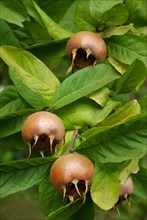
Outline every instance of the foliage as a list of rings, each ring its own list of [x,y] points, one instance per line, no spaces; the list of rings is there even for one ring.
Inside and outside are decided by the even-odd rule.
[[[87,219],[92,220],[98,207],[103,210],[111,210],[117,201],[119,194],[119,180],[125,180],[131,174],[134,184],[133,198],[146,199],[146,166],[143,162],[146,154],[147,134],[146,96],[140,92],[146,82],[146,60],[147,56],[146,27],[147,15],[145,11],[146,0],[135,1],[125,0],[88,0],[84,1],[80,0],[61,0],[54,1],[30,0],[18,1],[2,0],[0,17],[1,25],[1,49],[1,68],[0,79],[4,88],[0,95],[0,138],[1,148],[4,156],[1,160],[0,171],[1,179],[0,183],[1,187],[0,197],[3,198],[16,192],[27,189],[39,183],[39,191],[40,203],[47,220],[56,219],[76,219],[79,215],[81,220]],[[71,141],[75,129],[78,129],[79,137],[75,140],[74,150],[90,158],[95,165],[95,172],[92,186],[84,204],[79,198],[70,205],[66,199],[63,203],[61,194],[56,193],[49,179],[49,173],[50,167],[55,159],[65,152]],[[65,141],[55,155],[42,158],[36,152],[28,159],[24,159],[25,153],[15,156],[16,150],[23,152],[27,149],[21,137],[21,129],[24,121],[29,114],[46,108],[57,115],[63,120],[66,130]],[[65,76],[70,63],[66,55],[66,42],[73,34],[81,30],[98,31],[103,37],[108,48],[107,58],[104,63],[84,68],[78,71],[74,69],[74,73],[69,76]],[[9,160],[5,155],[10,147],[13,153]],[[139,94],[139,98],[133,97],[134,93]]]

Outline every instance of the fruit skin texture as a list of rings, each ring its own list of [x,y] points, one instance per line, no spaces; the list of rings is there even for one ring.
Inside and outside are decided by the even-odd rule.
[[[103,39],[100,35],[100,34],[88,31],[82,31],[77,33],[72,37],[71,37],[67,43],[66,50],[67,55],[72,59],[73,59],[74,59],[74,65],[79,69],[84,67],[87,66],[99,63],[101,63],[105,60],[107,53],[107,48],[105,43]],[[78,56],[78,50],[76,51],[76,55],[74,58],[72,57],[74,56],[73,51],[75,49],[81,49],[85,50],[86,54],[87,61],[86,59],[82,60],[81,61],[80,56]],[[76,59],[76,57],[77,56],[78,59]]]
[[[90,188],[92,181],[94,173],[94,167],[91,161],[86,157],[82,155],[75,153],[71,153],[73,154],[67,154],[59,157],[53,164],[50,171],[50,175],[51,181],[57,192],[63,193],[63,197],[68,196],[72,202],[75,198],[83,195],[84,196]]]
[[[25,142],[29,145],[31,145],[32,148],[37,149],[40,151],[43,151],[53,147],[52,145],[54,144],[55,145],[61,142],[64,138],[65,131],[63,122],[62,121],[59,117],[52,113],[43,111],[39,111],[39,112],[34,113],[29,116],[28,117],[24,123],[22,129],[22,136]]]

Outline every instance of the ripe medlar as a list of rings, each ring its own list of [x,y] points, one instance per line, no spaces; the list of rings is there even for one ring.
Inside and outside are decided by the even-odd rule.
[[[48,150],[52,153],[57,145],[63,141],[64,137],[65,131],[63,122],[62,121],[58,116],[52,113],[43,111],[42,111],[31,114],[28,118],[27,118],[23,125],[22,130],[22,136],[24,140],[29,146],[29,157],[31,154],[31,150],[33,149],[37,150],[42,154],[40,155],[44,156],[43,152],[47,150]]]
[[[53,164],[50,171],[50,175],[51,181],[56,190],[57,191],[63,194],[63,199],[65,196],[69,197],[71,203],[72,202],[74,201],[74,198],[81,197],[82,197],[85,202],[86,197],[86,193],[90,190],[90,186],[91,186],[94,173],[94,167],[91,161],[86,157],[82,155],[75,153],[71,153],[73,154],[67,154],[59,157]]]
[[[116,206],[121,203],[121,202],[125,200],[130,201],[128,200],[130,196],[133,192],[133,183],[131,178],[129,177],[125,183],[121,182],[120,182],[119,197],[118,201],[117,202],[115,205]]]
[[[78,70],[87,66],[96,64],[101,63],[105,60],[107,53],[107,48],[105,43],[103,39],[100,34],[88,31],[82,31],[75,34],[75,35],[71,37],[67,43],[66,50],[66,52],[68,56],[72,61],[72,63],[67,72],[67,75],[72,69],[74,65]]]

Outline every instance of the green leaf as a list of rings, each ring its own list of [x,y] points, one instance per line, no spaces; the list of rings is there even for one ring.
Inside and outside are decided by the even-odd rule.
[[[141,111],[145,113],[146,112],[147,114],[147,94],[143,96],[140,100]]]
[[[142,0],[138,1],[134,0],[126,0],[125,3],[126,6],[129,12],[129,21],[130,21],[135,24],[134,25],[138,27],[141,26],[146,26],[147,19],[146,8],[146,0]]]
[[[34,159],[16,160],[18,161],[5,162],[0,165],[0,172],[1,180],[0,184],[1,188],[0,198],[2,198],[19,191],[27,189],[38,183],[43,180],[43,178],[47,176],[48,175],[51,164],[54,160],[54,158],[43,158],[45,159],[39,158],[32,158]]]
[[[39,201],[42,209],[47,216],[50,213],[54,212],[60,208],[66,205],[67,203],[67,201],[64,201],[63,203],[63,197],[60,193],[56,192],[53,186],[50,181],[49,174],[41,183],[39,187]]]
[[[22,137],[21,132],[16,132],[18,133],[13,134],[1,139],[2,143],[0,144],[1,148],[3,148],[5,151],[8,147],[8,149],[12,149],[12,154],[14,154],[13,149],[15,150],[15,149],[19,150],[22,149],[26,149],[26,148],[27,146],[25,142],[23,141]],[[6,161],[4,157],[2,161]],[[26,154],[27,154],[27,150],[26,150]]]
[[[99,20],[101,23],[106,25],[107,26],[115,26],[124,24],[127,21],[128,17],[128,12],[126,7],[124,7],[126,6],[122,4],[118,4],[116,5],[109,10],[108,10],[104,13],[103,13],[99,19]]]
[[[10,135],[14,134],[18,132],[22,129],[22,126],[27,116],[27,115],[23,116],[19,116],[10,118],[3,120],[0,121],[0,138],[6,137]]]
[[[110,9],[114,6],[120,3],[123,3],[123,0],[112,0],[114,1],[102,0],[97,1],[93,0],[90,0],[90,1],[89,5],[91,14],[95,19],[95,20],[99,20],[97,19],[105,12]]]
[[[76,100],[93,92],[103,87],[116,79],[120,77],[117,73],[112,67],[105,64],[100,64],[93,68],[92,66],[84,68],[78,71],[64,80],[55,93],[51,100],[50,105],[51,108],[56,109],[60,108]]]
[[[122,165],[121,164],[119,169],[120,171],[120,181],[122,182],[126,182],[126,181],[130,175],[132,173],[136,174],[139,170],[139,164],[138,166],[139,160],[136,158],[131,159],[133,160],[125,161]]]
[[[27,114],[34,111],[30,105],[24,101],[18,93],[15,87],[13,86],[7,86],[0,94],[0,119],[5,119],[9,117],[12,117]]]
[[[127,103],[123,106],[117,109],[116,112],[111,115],[103,122],[102,123],[101,125],[104,126],[110,126],[118,124],[120,124],[126,121],[130,116],[139,114],[140,112],[141,114],[141,111],[139,103],[135,99]]]
[[[138,159],[144,156],[147,152],[146,144],[147,122],[147,115],[145,114],[140,114],[138,115],[130,116],[125,122],[123,121],[119,124],[109,125],[111,126],[105,126],[89,129],[88,132],[83,132],[83,136],[85,140],[77,147],[76,146],[76,151],[87,156],[93,160],[99,163],[120,162],[127,160],[133,159],[134,158],[138,158]]]
[[[62,120],[64,123],[65,128],[68,130],[75,129],[79,129],[85,126],[93,126],[102,121],[112,112],[112,110],[116,108],[120,103],[112,100],[110,98],[106,104],[104,108],[103,108],[98,105],[93,101],[88,99],[89,98],[82,98],[64,107],[54,111],[54,113],[58,115]]]
[[[72,203],[70,203],[66,198],[63,202],[63,196],[57,192],[55,190],[51,184],[51,183],[48,176],[47,178],[42,181],[40,185],[39,192],[40,202],[43,210],[47,216],[46,220],[54,220],[54,219],[58,220],[62,220],[69,219],[69,217],[76,213],[78,210],[82,208],[83,204],[81,199],[78,199]]]
[[[116,93],[125,93],[130,92],[134,89],[136,89],[140,87],[144,82],[147,76],[147,73],[146,68],[143,62],[137,59],[136,58],[132,64],[131,64],[127,70],[123,75],[118,81],[117,85],[116,86]]]
[[[17,25],[21,27],[23,27],[23,22],[29,18],[28,15],[28,14],[23,4],[18,0],[12,0],[14,1],[6,0],[1,0],[0,10],[1,8],[0,18],[1,18],[9,22]]]
[[[1,49],[1,56],[2,58],[10,68],[11,69],[10,73],[10,77],[21,96],[31,105],[35,108],[42,108],[46,106],[48,106],[48,102],[59,85],[59,81],[58,80],[54,75],[46,66],[46,65],[39,60],[33,55],[27,51],[17,48],[9,46],[2,46]]]
[[[84,30],[95,31],[97,23],[97,20],[96,22],[90,12],[89,5],[89,1],[79,1],[79,2],[76,9],[74,17],[74,22],[77,27],[76,30],[78,27],[79,31],[80,31]],[[89,16],[86,15],[88,14]]]
[[[33,1],[34,6],[39,15],[41,19],[43,24],[47,30],[50,36],[55,40],[57,40],[71,37],[74,34],[64,29],[55,22],[34,2],[36,1]]]
[[[111,27],[107,29],[102,32],[101,31],[101,36],[104,38],[108,38],[114,35],[124,35],[125,34],[133,28],[133,24],[131,22],[131,24],[123,26],[121,26]]]
[[[146,43],[147,43],[146,39],[142,38],[142,37],[130,34],[125,34],[127,35],[119,36],[115,36],[111,37],[107,43],[108,49],[108,54],[114,58],[115,59],[121,62],[126,64],[130,64],[136,59],[138,59],[144,62],[144,63],[147,67],[146,60],[147,56]]]
[[[11,45],[19,47],[21,47],[21,45],[16,36],[15,35],[15,34],[8,23],[2,19],[0,19],[0,28],[1,26],[0,31],[0,45]]]
[[[66,12],[60,21],[59,24],[66,29],[70,31],[75,32],[79,31],[79,28],[78,28],[76,23],[75,22],[76,17],[77,17],[76,15],[78,6],[82,4],[83,6],[83,1],[79,0],[74,0],[76,1],[73,1],[71,5]]]
[[[72,216],[69,220],[73,220],[77,219],[84,220],[88,219],[89,220],[93,220],[95,215],[93,202],[91,197],[89,192],[88,194],[87,192],[86,196],[86,200],[81,209]]]
[[[95,171],[91,189],[91,195],[93,200],[101,209],[108,210],[112,208],[114,206],[118,199],[119,193],[119,177],[118,166],[117,168],[116,164],[97,164],[96,162],[95,167]]]
[[[103,89],[99,89],[99,90],[94,92],[87,96],[89,97],[89,98],[93,100],[97,103],[102,107],[104,107],[106,103],[108,100],[110,94],[110,90],[106,87],[101,88]]]
[[[118,61],[111,57],[108,57],[108,60],[109,62],[121,75],[125,73],[128,67],[129,66]]]
[[[140,198],[146,201],[147,189],[147,169],[146,169],[142,167],[140,167],[139,171],[136,175],[132,175],[131,177],[133,182],[133,187],[134,185],[133,193],[139,197]]]
[[[51,71],[56,74],[57,78],[63,81],[64,78],[65,80],[65,74],[62,73],[65,73],[69,66],[69,61],[67,58],[65,49],[66,47],[66,43],[68,43],[64,40],[58,40],[56,41],[50,41],[42,43],[33,46],[28,50],[32,53],[48,66]]]
[[[61,220],[61,215],[63,219],[68,219],[82,207],[82,203],[81,199],[79,199],[75,201],[76,202],[70,203],[68,204],[63,207],[60,208],[53,212],[49,214],[47,218],[44,220]]]

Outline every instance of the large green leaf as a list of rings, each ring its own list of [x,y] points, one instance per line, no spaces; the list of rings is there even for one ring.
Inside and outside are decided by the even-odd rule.
[[[68,219],[74,214],[82,207],[81,204],[82,206],[82,201],[80,200],[76,200],[75,202],[71,203],[68,204],[63,207],[60,208],[53,212],[49,214],[47,218],[44,220],[61,220],[61,215],[63,219]]]
[[[139,172],[135,175],[132,175],[132,177],[134,188],[134,194],[136,195],[140,198],[146,201],[147,189],[147,167],[145,168],[140,166]]]
[[[9,22],[20,26],[21,27],[23,27],[23,22],[26,20],[28,20],[28,14],[23,4],[18,0],[12,0],[14,1],[8,0],[1,0],[0,11],[1,9],[0,18],[4,19]]]
[[[57,192],[55,190],[50,181],[49,176],[43,180],[40,185],[39,191],[40,203],[43,210],[47,216],[46,220],[52,220],[57,219],[55,220],[60,220],[62,215],[62,219],[67,219],[75,213],[81,208],[82,208],[82,200],[80,199],[72,203],[69,202],[66,198],[63,202],[63,196]]]
[[[21,47],[21,45],[15,34],[8,23],[2,19],[0,19],[0,28],[1,26],[0,31],[0,45],[11,45],[19,47]]]
[[[34,6],[39,15],[44,26],[47,30],[50,36],[55,40],[67,38],[71,37],[74,34],[70,32],[69,31],[64,29],[50,18],[35,2],[34,0],[33,2]]]
[[[13,149],[15,150],[26,149],[25,152],[27,154],[28,154],[27,150],[27,146],[25,142],[24,142],[22,137],[21,132],[17,132],[17,133],[10,135],[4,138],[2,138],[0,139],[1,141],[0,146],[2,150],[3,148],[6,153],[8,151],[5,149],[12,149],[12,158],[14,153],[13,150]],[[6,161],[6,158],[5,157],[1,158],[3,157],[0,158],[2,161]]]
[[[95,215],[94,208],[94,206],[90,193],[87,193],[86,196],[86,200],[85,202],[79,211],[74,214],[69,220],[73,220],[77,219],[84,220],[88,219],[89,220],[93,220]]]
[[[132,173],[136,174],[139,170],[139,164],[138,166],[139,160],[136,158],[131,159],[133,160],[126,161],[120,165],[119,169],[120,171],[120,178],[119,178],[121,182],[126,182],[126,181],[130,175]]]
[[[143,62],[137,59],[136,59],[129,67],[125,73],[123,75],[118,81],[118,82],[116,86],[116,93],[121,93],[130,92],[134,89],[136,89],[138,88],[142,85],[146,78],[147,77],[147,73],[146,68]]]
[[[49,173],[49,169],[51,165],[51,164],[54,160],[54,158],[43,158],[45,159],[39,158],[33,158],[35,159],[16,160],[18,161],[5,162],[0,165],[0,174],[1,178],[0,185],[1,189],[0,198],[6,197],[7,196],[13,193],[29,188],[43,180]]]
[[[102,121],[120,104],[119,102],[109,99],[103,109],[102,107],[101,107],[93,101],[88,99],[89,98],[82,98],[64,107],[54,111],[62,120],[66,129],[79,129],[85,126],[93,126]]]
[[[24,99],[22,99],[20,95],[18,93],[15,87],[13,86],[7,86],[0,94],[0,119],[5,119],[9,117],[12,117],[27,114],[34,111],[32,107],[27,103],[26,103]]]
[[[65,206],[67,203],[67,201],[63,201],[63,196],[57,192],[56,191],[50,181],[50,179],[48,175],[41,183],[39,187],[39,201],[42,209],[47,216],[50,213],[54,212],[58,209]]]
[[[109,55],[123,63],[127,64],[131,64],[135,59],[138,59],[144,62],[145,66],[146,64],[147,52],[146,47],[147,41],[143,38],[139,36],[130,34],[126,34],[126,35],[119,36],[115,36],[111,37],[107,43],[108,47],[108,51]]]
[[[85,30],[83,31],[87,30],[96,32],[95,31],[97,25],[97,21],[95,21],[95,20],[91,14],[90,15],[89,1],[79,1],[79,4],[77,5],[76,12],[74,16],[74,23],[77,28],[75,29],[77,29],[78,27],[79,31]],[[88,14],[89,16],[86,15]]]
[[[32,53],[38,58],[46,64],[53,73],[55,73],[59,80],[60,79],[62,82],[65,77],[66,77],[64,73],[65,73],[68,68],[69,64],[69,60],[67,58],[65,49],[66,45],[66,41],[64,40],[59,40],[55,41],[52,41],[41,43],[33,46],[28,50]]]
[[[10,77],[12,80],[18,91],[23,98],[31,105],[36,108],[42,108],[46,106],[48,106],[48,102],[59,85],[59,81],[58,80],[54,75],[46,66],[46,65],[36,58],[35,56],[28,52],[24,50],[10,46],[2,46],[1,49],[1,56],[2,58],[11,69],[10,73]]]
[[[118,4],[116,5],[104,13],[103,13],[99,19],[99,20],[101,23],[106,25],[107,26],[115,26],[124,24],[127,21],[128,17],[128,12],[126,7],[122,4]],[[115,13],[115,17],[114,15]]]
[[[114,6],[120,3],[123,3],[123,0],[110,0],[112,1],[105,0],[101,0],[97,1],[93,0],[90,0],[90,1],[89,5],[91,14],[97,21],[99,17],[105,12],[110,9]]]
[[[141,114],[141,109],[139,103],[135,99],[131,101],[130,101],[123,106],[119,108],[104,121],[102,122],[101,126],[110,126],[110,125],[112,126],[118,124],[120,124],[126,121],[130,116],[139,114],[140,112]]]
[[[111,66],[104,64],[100,64],[95,66],[95,68],[91,66],[89,67],[84,68],[78,71],[64,80],[55,93],[51,100],[50,105],[51,108],[56,109],[60,108],[70,103],[99,89],[103,87],[109,83],[120,77],[120,76]]]
[[[0,121],[0,138],[6,137],[10,135],[14,134],[18,132],[22,129],[23,124],[25,120],[28,115],[24,115],[26,116],[21,116],[13,117],[3,120]]]
[[[95,171],[91,189],[91,195],[93,200],[101,209],[108,210],[112,208],[114,206],[118,199],[119,193],[119,175],[118,166],[117,168],[116,164],[97,164],[96,162],[95,167]]]
[[[83,30],[95,31],[95,26],[97,25],[97,21],[94,20],[92,15],[90,13],[89,5],[89,1],[77,0],[75,0],[69,8],[65,14],[60,22],[61,25],[67,29],[73,32],[77,32]],[[86,15],[88,14],[89,16]]]
[[[83,134],[85,140],[79,145],[76,149],[78,152],[87,156],[93,160],[99,163],[120,162],[134,158],[138,158],[138,159],[144,156],[147,152],[146,144],[147,122],[147,115],[145,114],[137,114],[139,115],[135,115],[128,117],[124,122],[124,120],[119,123],[114,124],[109,126],[109,122],[107,126],[103,126],[95,128],[89,129],[89,131],[84,133]]]
[[[134,23],[135,26],[138,27],[146,26],[147,21],[146,4],[146,0],[142,0],[138,1],[134,0],[126,0],[125,3],[126,6],[129,12],[129,22]]]

